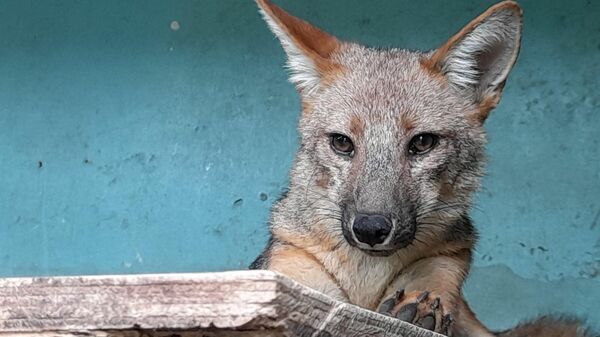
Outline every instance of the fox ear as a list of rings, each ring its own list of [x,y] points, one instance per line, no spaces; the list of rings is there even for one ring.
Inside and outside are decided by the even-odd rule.
[[[520,45],[522,18],[522,12],[518,4],[512,1],[504,1],[493,6],[472,21],[434,52],[427,62],[428,66],[445,75],[449,83],[458,90],[466,93],[478,103],[497,103],[506,79],[517,57]]]
[[[287,13],[267,0],[256,0],[262,15],[272,31],[280,41],[287,55],[287,65],[291,72],[290,81],[295,84],[301,94],[309,95],[318,89],[324,78],[338,67],[329,57],[342,45],[336,38],[322,31],[306,22]]]

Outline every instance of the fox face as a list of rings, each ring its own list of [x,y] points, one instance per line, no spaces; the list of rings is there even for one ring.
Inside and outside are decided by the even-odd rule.
[[[484,133],[481,124],[474,115],[479,113],[478,107],[463,98],[449,86],[431,75],[421,63],[423,54],[392,50],[384,52],[353,45],[339,55],[339,61],[347,70],[333,83],[314,94],[310,109],[305,111],[300,127],[302,150],[306,152],[316,180],[307,186],[335,201],[335,209],[340,218],[344,236],[348,243],[373,254],[387,254],[411,244],[418,232],[438,231],[437,223],[447,223],[466,213],[471,193],[476,189],[483,163]]]
[[[370,255],[386,256],[417,242],[433,242],[442,238],[452,239],[458,224],[466,217],[473,193],[478,187],[484,164],[485,134],[483,124],[489,112],[498,102],[509,71],[517,57],[520,39],[521,15],[519,7],[513,2],[504,2],[494,6],[470,23],[437,50],[426,52],[416,52],[397,49],[382,50],[340,41],[264,0],[257,0],[263,16],[287,52],[291,78],[299,92],[303,107],[299,124],[300,146],[291,175],[291,194],[281,202],[296,205],[294,213],[283,216],[303,218],[296,226],[317,236],[340,239]],[[275,210],[288,208],[276,205]]]

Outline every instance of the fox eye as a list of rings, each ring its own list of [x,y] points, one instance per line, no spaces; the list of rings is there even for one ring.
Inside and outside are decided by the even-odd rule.
[[[354,152],[354,146],[352,140],[348,137],[344,135],[340,134],[330,134],[330,143],[333,150],[337,153],[341,155],[348,156],[352,156]]]
[[[437,145],[439,138],[438,136],[433,134],[428,133],[425,133],[414,136],[411,140],[409,146],[409,153],[415,155],[421,155],[427,153]]]

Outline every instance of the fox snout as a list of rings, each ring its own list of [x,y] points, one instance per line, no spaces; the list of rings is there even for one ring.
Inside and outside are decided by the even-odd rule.
[[[388,217],[381,215],[356,214],[352,227],[354,235],[359,243],[366,243],[372,247],[378,244],[381,244],[385,242],[392,230],[392,225],[391,221]]]
[[[407,218],[403,221],[399,219],[395,219],[390,215],[360,213],[356,213],[353,217],[349,217],[348,221],[342,224],[344,237],[349,244],[358,248],[370,255],[381,256],[386,256],[390,255],[395,251],[409,245],[414,240],[416,229],[414,222]]]

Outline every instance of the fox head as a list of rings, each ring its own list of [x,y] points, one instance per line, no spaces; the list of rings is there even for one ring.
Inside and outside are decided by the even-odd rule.
[[[515,2],[507,1],[495,5],[468,24],[439,48],[428,52],[417,52],[398,49],[376,49],[342,41],[289,14],[266,0],[257,0],[261,13],[287,54],[287,65],[302,102],[302,112],[299,123],[300,145],[291,174],[289,195],[276,205],[272,221],[280,223],[291,233],[306,233],[322,240],[340,239],[335,245],[347,243],[371,255],[389,255],[413,244],[453,237],[457,222],[466,218],[473,192],[478,188],[484,165],[485,134],[483,124],[490,111],[499,101],[504,84],[518,54],[521,34],[521,10]]]

